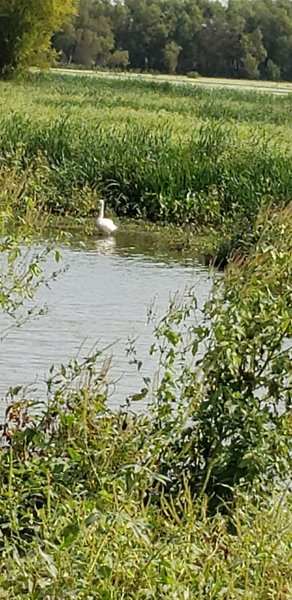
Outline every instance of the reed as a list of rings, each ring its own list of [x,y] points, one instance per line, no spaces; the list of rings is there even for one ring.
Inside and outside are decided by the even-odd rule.
[[[30,83],[2,84],[2,101],[0,105],[0,125],[1,129],[0,154],[2,162],[9,167],[17,161],[20,170],[37,157],[46,165],[47,171],[39,187],[39,194],[48,211],[86,217],[94,212],[93,195],[105,195],[117,215],[176,224],[192,223],[198,229],[205,226],[218,227],[235,219],[239,222],[252,220],[263,203],[276,204],[290,202],[292,189],[292,167],[290,141],[292,123],[291,96],[278,97],[267,94],[229,90],[205,90],[194,86],[91,77],[54,75],[36,76]],[[6,111],[7,99],[14,93],[10,110]],[[88,203],[85,199],[84,189],[88,194]],[[78,203],[78,194],[83,200]]]

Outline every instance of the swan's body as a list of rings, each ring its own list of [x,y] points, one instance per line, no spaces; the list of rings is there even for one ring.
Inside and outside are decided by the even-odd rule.
[[[100,209],[99,215],[96,222],[97,230],[98,228],[99,232],[105,235],[109,235],[114,232],[117,228],[117,226],[113,223],[112,219],[104,218],[104,201],[100,199],[99,203]]]

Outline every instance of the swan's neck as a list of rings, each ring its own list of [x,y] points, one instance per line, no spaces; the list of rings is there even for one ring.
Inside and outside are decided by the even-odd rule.
[[[102,199],[100,202],[100,205],[99,218],[103,218],[104,216],[104,202]]]

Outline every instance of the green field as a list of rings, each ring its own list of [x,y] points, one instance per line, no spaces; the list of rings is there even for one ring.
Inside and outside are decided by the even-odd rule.
[[[292,119],[292,95],[282,96],[224,89],[207,89],[194,85],[175,85],[150,81],[114,79],[53,74],[34,76],[30,83],[1,83],[0,118],[1,134],[0,149],[2,165],[22,169],[36,161],[40,173],[36,186],[43,205],[53,213],[85,217],[94,213],[96,199],[101,195],[105,196],[116,215],[132,218],[143,218],[154,222],[183,224],[190,223],[198,230],[205,226],[219,228],[226,224],[252,219],[264,201],[275,204],[290,201],[292,189],[291,135]]]
[[[283,81],[279,82],[266,80],[256,80],[215,77],[191,77],[186,75],[154,74],[146,73],[124,72],[120,73],[118,72],[93,69],[79,68],[73,65],[66,65],[65,67],[59,64],[50,71],[65,74],[72,74],[89,76],[94,77],[101,77],[113,79],[119,79],[127,80],[127,79],[147,81],[166,82],[178,84],[184,83],[189,85],[193,84],[201,87],[222,87],[234,89],[239,89],[249,91],[266,91],[281,94],[289,94],[292,90],[292,83]],[[32,71],[37,72],[37,69],[32,69]]]

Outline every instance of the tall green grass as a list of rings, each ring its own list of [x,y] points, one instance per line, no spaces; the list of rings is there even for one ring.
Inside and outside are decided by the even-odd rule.
[[[289,145],[292,121],[292,100],[289,96],[277,97],[267,94],[249,93],[231,90],[203,90],[194,86],[175,86],[169,83],[114,80],[68,76],[53,75],[34,78],[30,84],[2,84],[2,101],[0,105],[0,158],[7,167],[18,163],[20,170],[37,158],[44,162],[44,175],[38,187],[41,200],[50,212],[86,216],[94,213],[94,197],[105,196],[117,215],[181,224],[189,222],[197,226],[219,226],[236,218],[238,222],[251,221],[263,202],[278,204],[290,202],[292,190],[292,153]],[[11,102],[8,112],[5,103],[10,96]],[[89,202],[83,201],[87,193]]]

